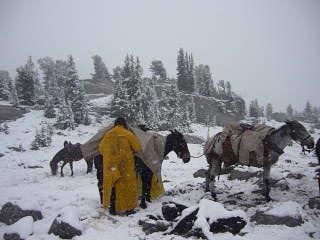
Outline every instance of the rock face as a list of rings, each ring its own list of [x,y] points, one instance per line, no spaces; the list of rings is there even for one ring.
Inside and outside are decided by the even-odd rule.
[[[256,222],[257,224],[270,225],[285,225],[289,227],[295,227],[300,225],[304,222],[303,221],[301,213],[301,208],[297,203],[293,202],[289,202],[285,203],[280,203],[277,205],[263,211],[262,210],[258,210],[250,219],[252,221]]]
[[[180,92],[183,102],[194,102],[196,119],[197,122],[206,124],[208,120],[208,115],[211,122],[214,118],[216,122],[215,124],[222,126],[228,123],[233,123],[238,121],[244,118],[245,108],[245,101],[241,98],[233,94],[233,96],[223,100],[217,99],[213,97],[209,97],[193,94],[187,94]],[[164,84],[160,84],[155,86],[157,97],[161,99],[162,90],[169,87],[169,85]]]
[[[82,234],[80,230],[63,221],[59,220],[60,215],[58,215],[56,219],[53,222],[49,230],[48,234],[54,233],[53,234],[58,236],[63,239],[70,239],[74,237],[75,236],[79,236]]]
[[[4,205],[3,206],[0,212],[0,222],[2,222],[8,225],[10,225],[16,222],[20,219],[26,216],[32,216],[33,220],[35,221],[39,220],[43,218],[42,214],[40,211],[32,210],[23,210],[17,205],[15,205],[10,202],[9,202]]]

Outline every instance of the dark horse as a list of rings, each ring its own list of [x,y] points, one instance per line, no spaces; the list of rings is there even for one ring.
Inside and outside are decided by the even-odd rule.
[[[319,166],[320,164],[320,137],[317,141],[315,149],[316,157],[317,155]],[[316,178],[318,179],[319,193],[320,195],[320,169],[319,167],[316,171]]]
[[[57,152],[51,161],[50,164],[51,171],[53,175],[57,175],[58,164],[60,161],[64,161],[61,167],[61,174],[62,178],[64,176],[63,171],[64,166],[68,163],[69,163],[71,170],[71,176],[73,176],[73,162],[81,160],[83,157],[80,147],[80,143],[73,144],[70,142],[65,141],[64,144],[64,148]],[[87,166],[87,173],[92,172],[93,162],[92,160],[86,160]]]
[[[285,124],[271,133],[268,138],[264,139],[264,146],[263,173],[263,179],[265,187],[265,196],[267,201],[270,201],[271,199],[269,195],[270,191],[270,174],[271,166],[278,161],[279,157],[283,153],[283,149],[293,140],[310,149],[314,148],[314,141],[309,133],[302,124],[297,121],[286,121]],[[212,148],[211,152],[205,153],[209,166],[206,181],[206,190],[210,190],[212,197],[216,199],[215,184],[215,177],[219,175],[221,168],[222,161],[223,157],[223,153],[222,149],[223,141],[219,139],[221,134],[219,132],[214,138],[214,145]]]
[[[182,159],[184,163],[188,163],[190,160],[190,153],[186,142],[182,134],[176,130],[174,130],[168,135],[163,137],[165,141],[165,146],[163,160],[172,150],[176,153],[178,157]],[[147,208],[146,201],[151,202],[150,196],[152,177],[154,173],[146,166],[142,159],[135,157],[135,164],[137,173],[140,175],[142,183],[142,193],[140,205],[141,208]],[[101,204],[102,202],[103,178],[103,167],[102,163],[103,163],[102,157],[103,156],[99,155],[94,158],[94,163],[97,170],[97,175],[100,198]],[[111,198],[111,209],[114,208],[114,195]],[[141,130],[146,130],[145,128]]]

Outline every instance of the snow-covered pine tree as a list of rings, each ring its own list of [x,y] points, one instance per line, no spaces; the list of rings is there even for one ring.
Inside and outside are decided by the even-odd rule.
[[[37,74],[36,73],[35,67],[31,57],[30,55],[29,57],[26,64],[25,65],[18,68],[17,69],[17,74],[15,84],[16,82],[16,88],[18,97],[21,103],[27,105],[34,105],[35,97],[35,78]]]
[[[8,85],[10,93],[9,100],[11,104],[15,107],[17,107],[19,104],[18,96],[17,95],[16,86],[11,78]]]
[[[186,83],[187,79],[187,66],[186,64],[184,50],[181,48],[180,48],[178,53],[177,60],[177,86],[180,91],[188,92],[188,87]]]
[[[54,118],[56,117],[56,113],[54,107],[53,101],[52,101],[51,97],[47,96],[49,97],[46,97],[46,100],[44,112],[44,116],[47,118]]]
[[[227,94],[226,93],[226,84],[224,80],[219,80],[217,84],[218,88],[218,95],[220,99],[225,99]]]
[[[114,89],[114,93],[113,98],[111,104],[111,116],[113,117],[126,116],[126,112],[129,107],[129,102],[128,95],[126,90],[127,89],[123,87],[122,80],[121,76],[113,79],[115,79]]]
[[[11,80],[10,76],[8,71],[0,71],[0,99],[7,100],[9,100],[10,96],[9,83]]]
[[[265,113],[267,114],[265,114],[268,121],[270,121],[272,117],[273,109],[271,102],[270,104],[269,102],[266,106],[266,108]]]
[[[111,80],[111,77],[107,68],[105,64],[102,60],[102,59],[99,55],[96,55],[92,56],[94,66],[94,70],[95,70],[94,74],[90,74],[92,75],[92,80],[100,82],[106,82]]]
[[[214,88],[211,74],[210,69],[208,65],[203,65],[201,64],[195,68],[195,73],[196,89],[197,87],[196,91],[199,95],[206,96],[210,96],[212,95],[211,92],[213,89]]]
[[[256,99],[252,101],[251,102],[249,106],[249,117],[258,118],[259,116],[260,108],[258,102],[258,100]]]
[[[66,103],[59,105],[59,109],[56,123],[53,125],[57,128],[62,130],[69,129],[74,130],[76,125],[74,119],[73,113],[71,107],[69,103]]]
[[[166,70],[163,65],[162,61],[158,60],[153,60],[155,61],[152,61],[150,66],[150,70],[152,74],[152,78],[156,85],[157,84],[162,84],[166,82],[167,78],[167,74]]]
[[[187,71],[186,73],[187,77],[186,81],[188,93],[194,93],[195,89],[194,69],[194,62],[192,54],[190,55],[186,52],[185,60],[187,67]]]
[[[291,104],[290,103],[287,107],[286,112],[287,116],[289,119],[293,119],[294,111]]]
[[[140,102],[140,117],[142,117],[142,120],[146,125],[148,127],[155,130],[159,128],[160,122],[159,115],[159,111],[156,93],[155,91],[153,79],[145,78],[144,78],[141,85],[140,86],[141,97]]]
[[[41,123],[41,127],[40,132],[37,128],[35,138],[31,144],[31,150],[38,150],[39,148],[46,147],[50,146],[52,141],[52,135],[50,132],[50,128],[49,130],[48,125],[46,122],[42,122],[44,123]]]
[[[71,108],[74,115],[74,119],[75,123],[80,124],[84,123],[84,121],[88,105],[84,95],[84,90],[83,90],[78,77],[76,68],[75,63],[72,56],[70,54],[68,58],[65,79],[66,80],[65,85],[65,101],[70,103]]]
[[[228,80],[225,85],[226,89],[226,95],[229,99],[230,98],[232,97],[232,93],[231,88],[232,90],[231,84]]]
[[[57,78],[56,64],[54,60],[50,57],[46,57],[44,58],[40,58],[38,61],[40,68],[41,69],[44,81],[44,89],[46,97],[48,97],[52,99],[53,104],[57,105],[61,103],[62,99],[59,98],[61,89],[58,85]]]
[[[305,107],[303,111],[303,115],[305,118],[307,122],[312,122],[312,106],[310,102],[307,102]]]

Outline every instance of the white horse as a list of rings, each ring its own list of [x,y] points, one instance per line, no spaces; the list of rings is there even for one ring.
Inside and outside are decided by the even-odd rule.
[[[270,201],[271,199],[269,195],[270,191],[270,174],[271,166],[278,161],[279,157],[283,152],[284,148],[290,144],[291,140],[293,140],[304,146],[311,150],[314,146],[314,140],[312,137],[302,124],[297,121],[286,121],[284,125],[277,129],[272,132],[264,141],[263,173],[263,180],[265,187],[265,193],[266,201]],[[223,154],[223,145],[225,138],[222,133],[217,133],[213,138],[212,146],[208,152],[204,152],[205,156],[206,156],[209,167],[206,178],[206,191],[210,191],[213,198],[217,200],[215,185],[215,177],[218,176],[221,170],[221,165],[225,156]],[[207,144],[210,144],[208,141]]]

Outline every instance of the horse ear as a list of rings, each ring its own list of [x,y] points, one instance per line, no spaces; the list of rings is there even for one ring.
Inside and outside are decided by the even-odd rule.
[[[291,120],[287,119],[285,121],[286,124],[291,124],[293,122]]]
[[[172,133],[174,133],[174,131],[172,130],[168,130]]]
[[[68,145],[68,141],[64,141],[64,147],[66,148]]]

